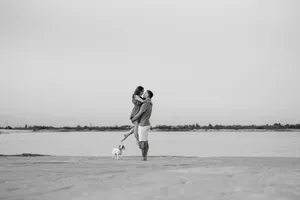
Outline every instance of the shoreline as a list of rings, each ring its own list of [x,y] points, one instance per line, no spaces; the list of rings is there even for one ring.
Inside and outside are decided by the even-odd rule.
[[[287,159],[299,159],[300,162],[300,157],[296,157],[272,156],[213,156],[207,157],[187,156],[183,156],[169,155],[165,155],[153,156],[149,155],[148,158],[155,158],[153,159],[160,158],[174,158],[193,159],[252,159]],[[63,158],[61,157],[70,158],[85,158],[87,159],[92,158],[107,159],[111,159],[111,156],[79,156],[59,155],[52,155],[42,154],[26,153],[23,153],[19,154],[0,154],[0,158],[3,157],[29,157],[33,158],[38,157],[52,157]],[[135,158],[141,158],[141,156],[124,156],[124,158],[134,159]]]
[[[150,132],[300,132],[300,129],[207,129],[187,130],[168,130],[157,129],[153,130],[150,130]],[[51,129],[31,130],[11,129],[13,130],[0,129],[0,134],[20,133],[29,133],[48,132],[96,132],[127,132],[128,130],[81,130],[79,131],[75,129]]]

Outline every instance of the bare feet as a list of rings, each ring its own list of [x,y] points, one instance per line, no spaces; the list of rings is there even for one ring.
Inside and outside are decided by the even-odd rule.
[[[124,138],[120,141],[122,142],[129,136],[126,134],[124,134]]]
[[[148,158],[144,157],[143,156],[142,161],[147,161],[147,159]]]

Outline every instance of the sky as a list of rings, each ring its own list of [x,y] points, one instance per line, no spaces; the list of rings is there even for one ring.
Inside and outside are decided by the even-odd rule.
[[[105,1],[101,0],[14,0],[1,0],[0,6],[0,125],[51,125],[55,126],[78,125],[116,125],[131,124],[129,117],[133,107],[131,96],[136,87],[140,85],[154,93],[153,104],[152,125],[167,124],[173,125],[180,124],[247,124],[300,123],[300,15],[299,10],[300,0],[243,0],[205,0],[126,0]]]

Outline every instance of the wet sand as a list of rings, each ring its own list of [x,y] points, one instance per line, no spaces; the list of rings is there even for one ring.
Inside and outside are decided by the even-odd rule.
[[[51,156],[28,157],[2,156],[0,160],[0,199],[6,200],[29,199],[50,199],[61,200],[74,199],[133,200],[137,200],[196,199],[221,199],[235,200],[262,199],[282,200],[287,199],[300,200],[300,158],[280,158],[276,157],[262,158],[232,158],[228,157],[214,158],[172,157],[150,157],[147,162],[140,161],[140,157],[125,157],[121,160],[113,160],[109,157],[73,157]]]

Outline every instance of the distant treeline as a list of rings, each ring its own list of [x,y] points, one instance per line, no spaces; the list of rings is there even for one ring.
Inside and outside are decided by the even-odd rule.
[[[209,124],[209,125],[200,126],[199,124],[187,125],[179,125],[175,126],[167,125],[159,125],[152,128],[153,129],[158,129],[162,131],[182,131],[201,130],[211,130],[209,129],[216,130],[220,130],[222,129],[227,130],[225,129],[232,130],[245,130],[254,129],[263,130],[261,129],[270,130],[296,129],[300,129],[300,124],[291,124],[281,125],[280,123],[276,123],[272,125],[267,124],[265,125],[218,125],[213,125]]]
[[[75,127],[67,126],[60,127],[46,126],[29,126],[25,125],[25,127],[13,127],[9,126],[5,127],[0,127],[0,129],[5,129],[24,130],[30,130],[34,131],[47,130],[67,131],[93,131],[91,130],[98,131],[109,131],[126,130],[130,130],[131,128],[132,127],[128,125],[116,126],[79,126],[79,125]]]
[[[272,125],[265,124],[267,125],[210,125],[212,124],[201,126],[199,124],[185,125],[159,125],[151,127],[151,130],[164,131],[182,131],[205,130],[211,130],[209,129],[216,130],[224,129],[233,130],[254,129],[260,130],[264,129],[265,130],[273,130],[296,129],[300,129],[300,124],[289,124],[281,125],[280,123],[276,123]],[[25,125],[25,127],[13,127],[9,126],[5,127],[0,127],[0,129],[6,129],[27,130],[38,131],[42,130],[73,131],[125,131],[129,130],[133,127],[129,125],[115,126],[79,126],[74,127],[66,126],[62,127],[44,126],[29,126]]]

